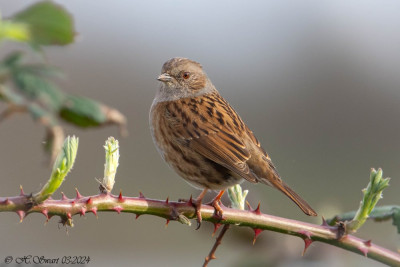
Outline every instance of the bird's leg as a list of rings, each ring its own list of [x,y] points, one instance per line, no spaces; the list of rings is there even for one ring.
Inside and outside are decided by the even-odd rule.
[[[222,219],[223,213],[223,211],[219,204],[221,202],[220,200],[225,191],[226,190],[220,190],[218,194],[209,204],[214,207],[215,211],[215,214]]]
[[[202,220],[201,211],[201,207],[202,201],[208,190],[209,189],[204,189],[200,194],[194,201],[193,199],[191,204],[194,206],[196,214],[197,220],[197,226],[196,230],[198,230],[200,228]]]

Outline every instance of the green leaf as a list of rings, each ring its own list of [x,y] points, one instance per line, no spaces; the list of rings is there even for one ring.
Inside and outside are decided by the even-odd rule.
[[[41,203],[53,194],[60,186],[69,172],[70,172],[74,164],[76,157],[78,148],[79,140],[75,136],[71,137],[68,136],[65,140],[62,148],[55,161],[51,175],[48,181],[43,187],[40,192],[35,195],[34,198],[37,203]]]
[[[35,121],[41,120],[47,122],[44,124],[51,126],[59,125],[57,119],[53,113],[46,109],[44,109],[39,105],[36,103],[30,103],[28,104],[27,105],[27,109],[29,113]]]
[[[23,23],[17,23],[10,21],[5,20],[4,22],[0,17],[0,41],[4,40],[2,39],[7,39],[20,42],[25,42],[29,41],[30,37],[30,32],[27,25]]]
[[[101,103],[91,99],[83,97],[68,95],[65,103],[61,109],[60,116],[67,121],[81,127],[89,127],[98,126],[106,122],[107,118]]]
[[[7,102],[18,106],[22,106],[26,104],[26,102],[24,98],[13,90],[9,89],[9,88],[4,86],[0,86],[0,91],[1,99],[2,99]]]
[[[393,225],[397,226],[397,230],[400,235],[400,207],[398,207],[393,209]]]
[[[59,125],[56,116],[55,118],[56,113],[50,111],[44,108],[39,104],[32,101],[28,101],[22,96],[9,88],[4,86],[0,86],[0,98],[6,102],[18,107],[23,108],[31,115],[34,120],[39,120],[44,124],[50,126],[54,126]]]
[[[63,73],[60,69],[53,66],[42,64],[30,64],[28,65],[24,65],[19,67],[19,71],[23,71],[28,72],[35,75],[48,78],[55,78],[53,77],[59,78],[63,78],[65,77]]]
[[[1,64],[1,66],[7,67],[9,68],[14,67],[20,63],[22,59],[23,53],[19,51],[17,51],[8,55],[4,58],[0,64]]]
[[[3,84],[9,79],[10,72],[12,72],[14,67],[18,65],[19,65],[22,59],[23,53],[18,51],[19,52],[13,52],[6,56],[0,63],[0,83],[4,83]]]
[[[44,1],[35,4],[16,14],[12,19],[17,22],[25,23],[29,28],[31,40],[34,44],[45,45],[65,45],[73,42],[75,33],[72,16],[61,6],[49,1]]]
[[[375,207],[369,215],[368,218],[378,222],[385,221],[391,219],[393,220],[393,225],[397,227],[397,230],[400,235],[400,206],[392,205],[386,205],[388,206],[383,206]],[[357,212],[358,211],[350,211],[352,212],[348,212],[338,215],[337,215],[333,218],[327,220],[328,225],[334,225],[336,222],[341,221],[351,221],[355,216]]]
[[[63,92],[53,83],[41,77],[28,69],[16,68],[13,72],[13,79],[16,87],[30,99],[35,101],[39,103],[49,110],[58,111],[64,101],[65,97]]]

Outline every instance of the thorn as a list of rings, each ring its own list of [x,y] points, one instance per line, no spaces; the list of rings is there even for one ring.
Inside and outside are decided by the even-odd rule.
[[[254,210],[253,211],[255,214],[260,215],[261,214],[260,209],[260,203],[259,201],[257,208]]]
[[[72,217],[70,212],[69,211],[66,215],[68,219],[71,219]]]
[[[246,200],[246,204],[248,208],[248,210],[252,210],[252,208],[249,202]]]
[[[144,199],[145,199],[145,197],[141,191],[139,193],[139,198]]]
[[[121,189],[118,197],[118,202],[122,203],[125,202],[125,201],[122,196],[122,191]]]
[[[206,261],[209,261],[211,257],[211,260],[213,260],[217,259],[215,255],[214,254],[210,256],[208,256],[206,257]]]
[[[135,219],[136,219],[140,218],[138,217],[142,215],[140,214],[136,214]]]
[[[92,198],[90,196],[86,202],[86,204],[90,205],[93,204]]]
[[[368,247],[358,247],[358,249],[362,252],[365,257],[367,257],[368,251],[369,250]]]
[[[77,188],[75,188],[76,192],[76,199],[78,200],[82,198],[82,196],[79,192]]]
[[[167,228],[168,225],[170,221],[170,219],[166,219],[165,229],[166,228]]]
[[[298,232],[298,233],[304,236],[303,240],[305,244],[304,249],[302,255],[303,257],[305,253],[308,248],[313,241],[311,238],[312,234],[312,233],[306,230],[301,230],[299,231]]]
[[[312,239],[311,241],[311,239],[307,237],[308,238],[305,238],[303,239],[305,244],[304,249],[302,255],[303,256],[304,256],[306,251],[313,241]]]
[[[340,239],[344,234],[343,229],[340,228],[343,228],[343,224],[341,227],[339,218],[337,216],[332,220],[338,222],[339,222],[336,226],[329,225],[323,216],[322,217],[322,222],[321,226],[327,229],[333,233],[335,233],[337,237],[337,239]]]
[[[48,221],[49,220],[48,211],[47,209],[44,209],[40,212],[46,217],[46,221]]]
[[[20,196],[25,196],[25,195],[22,185],[20,185]]]
[[[217,259],[215,255],[214,254],[210,256],[207,256],[205,259],[207,262],[211,260],[209,259],[213,260]]]
[[[363,242],[365,246],[370,247],[371,245],[371,240],[367,240]]]
[[[263,230],[258,228],[254,228],[253,231],[254,229],[255,236],[254,234],[253,245],[254,245],[258,236]]]
[[[192,202],[193,204],[193,198],[191,194],[190,197],[188,201],[187,200],[187,204],[190,206],[193,206]]]
[[[81,207],[80,212],[80,216],[85,216],[86,210],[86,208],[85,207]]]
[[[61,192],[62,196],[62,200],[68,200],[68,199],[63,192]]]
[[[76,204],[74,199],[73,201],[72,199],[71,204],[73,206]]]
[[[328,224],[323,216],[322,217],[322,222],[321,226],[326,227],[330,227],[330,225],[328,225]]]
[[[20,210],[16,211],[16,212],[20,218],[20,224],[22,222],[25,216],[25,212],[23,210]]]
[[[221,224],[219,223],[214,223],[214,230],[212,234],[212,237],[215,235],[216,231],[220,228]]]
[[[169,197],[167,197],[165,201],[165,202],[168,206],[169,202]]]
[[[115,210],[119,215],[120,213],[123,209],[124,208],[120,206],[116,206],[112,209]]]
[[[89,210],[97,217],[97,207],[93,207]]]

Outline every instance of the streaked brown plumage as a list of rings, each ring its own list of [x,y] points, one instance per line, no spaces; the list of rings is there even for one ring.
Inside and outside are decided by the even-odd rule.
[[[150,113],[150,125],[153,138],[157,148],[163,158],[178,174],[195,187],[205,189],[196,202],[199,209],[203,197],[208,189],[222,191],[213,202],[215,208],[220,211],[218,202],[225,189],[246,180],[250,182],[267,184],[280,190],[296,203],[305,214],[315,216],[316,212],[299,196],[282,181],[268,155],[263,149],[251,130],[245,124],[240,117],[229,104],[217,91],[202,69],[199,63],[183,58],[174,58],[164,63],[160,77],[161,85],[153,102]]]

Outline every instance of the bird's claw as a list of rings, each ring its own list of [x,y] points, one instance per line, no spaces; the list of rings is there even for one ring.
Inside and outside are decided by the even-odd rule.
[[[189,199],[178,199],[178,202],[186,202],[192,205],[195,209],[196,218],[197,224],[196,230],[198,230],[201,226],[202,221],[201,210],[201,201],[199,201],[196,199],[189,198],[191,199],[187,200]]]
[[[223,215],[223,209],[221,207],[222,203],[219,198],[217,198],[215,199],[209,203],[207,204],[210,205],[215,208],[213,209],[215,210],[214,213],[213,217],[219,220],[223,220],[225,219]]]

